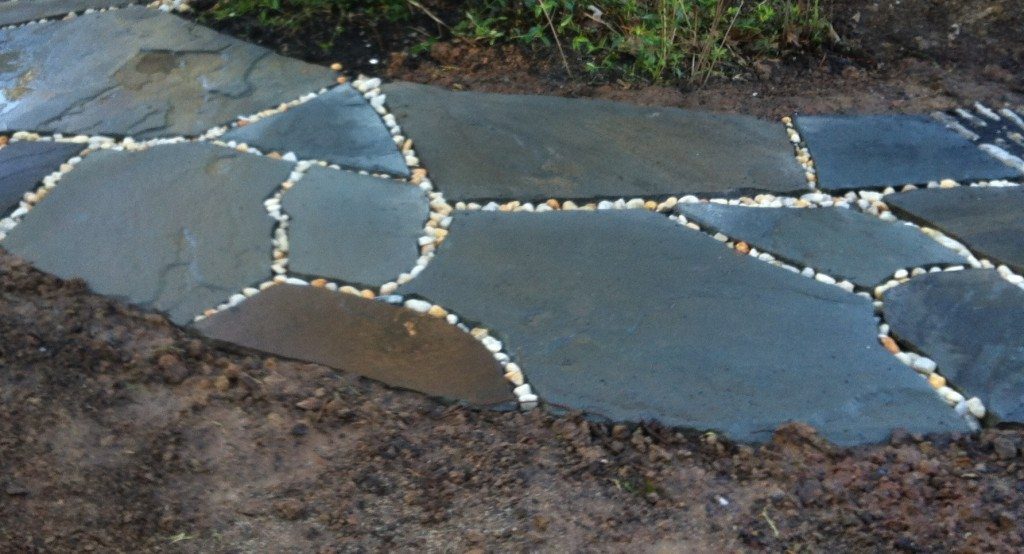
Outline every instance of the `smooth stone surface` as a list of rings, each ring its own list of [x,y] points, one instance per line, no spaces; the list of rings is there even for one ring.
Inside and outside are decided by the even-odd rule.
[[[44,177],[59,169],[60,165],[84,150],[86,145],[38,141],[20,141],[11,143],[0,149],[0,217],[16,208],[24,194],[35,189]]]
[[[266,49],[233,39],[171,15],[137,6],[131,6],[111,12],[83,15],[73,19],[0,31],[0,42],[5,46],[0,54],[0,130],[126,135],[138,138],[181,135],[197,135],[214,126],[226,124],[238,116],[257,112],[335,83],[335,72],[274,54]]]
[[[668,425],[718,430],[743,441],[766,441],[778,425],[794,419],[817,426],[829,439],[845,445],[884,440],[897,426],[917,432],[966,431],[966,425],[914,372],[900,363],[880,346],[869,300],[737,254],[701,233],[680,226],[659,214],[636,212],[458,213],[436,257],[419,277],[398,290],[431,300],[491,330],[521,367],[529,382],[544,401],[617,420],[658,420]]]
[[[899,215],[929,227],[936,228],[965,244],[972,251],[997,263],[1003,263],[1015,269],[1019,273],[1024,271],[1024,187],[958,187],[950,189],[925,189],[886,196],[883,201]]]
[[[1020,172],[985,153],[969,141],[943,125],[925,116],[901,115],[832,115],[828,116],[797,116],[794,121],[813,158],[820,188],[828,191],[920,184],[945,179],[964,180],[1001,179],[1019,176]]]
[[[82,12],[88,9],[98,10],[113,7],[120,7],[130,4],[132,0],[11,0],[0,3],[0,26],[16,24],[44,19],[61,18],[72,12]]]
[[[241,154],[209,144],[191,143],[155,147],[141,152],[131,153],[104,150],[89,155],[50,192],[1,243],[7,250],[32,262],[37,267],[62,278],[83,278],[95,292],[166,313],[179,325],[226,300],[232,295],[269,278],[272,253],[270,237],[275,222],[261,204],[288,176],[292,165],[262,157]]]
[[[243,142],[264,151],[294,152],[300,159],[322,160],[347,168],[407,177],[410,173],[402,155],[382,120],[362,95],[348,84],[344,84],[287,111],[229,131],[221,139]]]
[[[375,379],[390,385],[481,405],[512,403],[514,399],[498,364],[480,343],[443,320],[384,303],[313,287],[276,285],[237,306],[196,323],[198,330],[210,337],[278,355],[321,364]]]
[[[861,287],[872,288],[892,276],[897,270],[935,264],[959,264],[967,261],[913,227],[899,223],[883,221],[875,217],[841,208],[794,209],[790,208],[754,208],[713,204],[679,204],[675,210],[712,232],[720,232],[736,240],[741,240],[762,251],[766,251],[786,262],[812,268],[838,279],[847,279]]]
[[[884,314],[894,336],[937,362],[939,371],[967,397],[978,396],[991,414],[1004,421],[1024,422],[1024,291],[1004,280],[992,270],[967,270],[923,275],[890,290],[884,295]]]
[[[549,198],[582,198],[675,195],[686,193],[712,193],[719,196],[753,190],[792,192],[806,190],[807,184],[782,125],[743,116],[695,112],[672,108],[645,108],[607,101],[446,91],[440,88],[408,83],[394,83],[383,86],[390,108],[406,135],[412,137],[418,154],[430,171],[435,184],[449,200],[496,199],[542,200]]]
[[[332,169],[312,168],[292,189],[283,194],[283,211],[292,217],[289,227],[289,268],[295,274],[324,277],[365,286],[379,286],[394,279],[413,268],[419,256],[418,238],[423,235],[429,209],[426,194],[416,186]]]

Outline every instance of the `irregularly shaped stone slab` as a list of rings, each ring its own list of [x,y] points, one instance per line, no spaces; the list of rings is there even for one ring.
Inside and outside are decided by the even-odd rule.
[[[366,286],[379,286],[412,269],[419,256],[418,238],[424,234],[424,225],[428,216],[428,201],[424,192],[417,187],[402,183],[325,168],[312,168],[283,198],[283,209],[291,218],[289,229],[289,268],[297,274],[325,277]]]
[[[436,258],[419,277],[398,290],[436,301],[463,317],[492,329],[518,363],[543,400],[620,420],[656,419],[670,425],[720,430],[739,440],[765,441],[777,425],[793,419],[813,424],[835,442],[851,444],[882,440],[897,426],[920,432],[966,430],[965,425],[922,380],[880,347],[869,300],[734,253],[710,238],[653,213],[629,210],[620,212],[458,213]]]
[[[285,112],[230,131],[223,136],[223,140],[237,140],[266,151],[295,152],[299,158],[322,160],[347,168],[405,176],[409,175],[408,167],[382,120],[359,92],[345,84]]]
[[[336,76],[330,70],[279,56],[265,49],[217,33],[174,16],[136,6],[131,6],[111,12],[79,16],[73,19],[0,31],[0,42],[5,46],[0,54],[0,130],[127,135],[144,138],[166,135],[197,135],[211,127],[227,123],[239,115],[253,113],[332,84]]]
[[[59,169],[60,165],[76,155],[84,149],[83,145],[42,141],[13,142],[0,150],[0,214],[6,214],[17,207],[24,193],[35,189],[43,177]]]
[[[951,189],[925,189],[886,196],[884,200],[897,214],[927,226],[939,229],[962,242],[973,251],[998,263],[1004,263],[1024,273],[1024,187],[959,187]]]
[[[394,386],[420,391],[432,395],[483,405],[513,403],[514,399],[498,365],[488,351],[474,339],[443,320],[419,314],[407,309],[313,287],[282,285],[272,287],[239,305],[196,324],[200,331],[210,337],[283,356],[317,363],[372,378]]]
[[[1021,173],[993,158],[953,131],[925,116],[899,115],[834,115],[830,116],[798,116],[794,122],[807,145],[816,166],[819,188],[831,191],[917,184],[945,179],[964,180],[999,179],[1017,177]]]
[[[246,287],[268,279],[272,251],[270,239],[274,223],[261,204],[288,176],[292,165],[199,142],[155,147],[142,152],[128,153],[105,150],[91,154],[61,179],[60,184],[11,232],[2,244],[9,251],[27,259],[41,269],[64,278],[83,278],[95,292],[168,313],[173,322],[184,323]]]
[[[968,270],[922,275],[888,291],[884,297],[884,313],[894,335],[937,362],[939,371],[967,396],[979,396],[989,412],[1006,421],[1024,422],[1024,291],[1001,278],[994,270]]]
[[[806,182],[781,125],[742,116],[693,112],[672,108],[644,108],[606,101],[459,92],[408,83],[384,85],[389,106],[407,135],[414,139],[417,153],[431,171],[434,182],[450,200],[509,198],[524,200],[665,195],[687,193],[731,194],[746,190],[789,192],[806,190]]]
[[[0,26],[4,26],[49,18],[61,18],[72,12],[83,12],[90,9],[96,10],[113,7],[120,7],[130,4],[132,0],[8,0],[0,3]]]
[[[965,264],[964,259],[914,228],[901,223],[887,222],[872,216],[840,208],[797,209],[775,208],[753,208],[714,204],[678,204],[677,211],[706,228],[745,242],[756,248],[804,267],[811,267],[834,277],[846,279],[859,286],[872,288],[893,275],[899,269],[938,264]]]

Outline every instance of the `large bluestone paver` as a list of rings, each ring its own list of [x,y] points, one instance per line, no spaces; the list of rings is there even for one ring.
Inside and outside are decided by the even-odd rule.
[[[381,118],[358,91],[345,84],[284,112],[232,130],[223,136],[223,140],[237,140],[266,151],[294,152],[299,158],[321,160],[336,164],[342,167],[407,177],[410,173],[402,155]]]
[[[964,243],[972,251],[997,263],[1002,263],[1014,268],[1019,272],[1024,272],[1024,187],[958,187],[951,189],[926,189],[885,196],[884,200],[897,214],[927,226],[936,228]]]
[[[45,132],[127,135],[139,138],[173,135],[197,135],[214,126],[225,124],[237,117],[271,107],[334,83],[335,75],[331,70],[279,56],[261,47],[245,43],[159,11],[131,6],[116,11],[79,16],[73,19],[0,31],[0,42],[5,46],[0,54],[0,130],[26,130]]]
[[[872,216],[840,208],[791,209],[783,208],[754,208],[706,203],[677,205],[677,212],[714,232],[719,232],[793,263],[848,280],[861,287],[872,288],[893,275],[896,270],[938,264],[961,264],[964,259],[917,230],[901,223],[884,221]]]
[[[13,142],[0,150],[0,217],[17,207],[24,193],[35,189],[43,177],[59,169],[60,165],[83,150],[85,145],[43,141]]]
[[[579,198],[679,195],[685,193],[705,193],[720,196],[748,191],[795,192],[808,188],[782,125],[743,116],[695,112],[672,108],[645,108],[605,101],[447,91],[439,88],[408,83],[394,83],[383,86],[389,106],[406,134],[414,140],[417,153],[431,171],[434,182],[450,200]]]
[[[388,304],[308,286],[279,285],[270,288],[236,306],[197,323],[197,328],[207,336],[282,356],[318,363],[375,379],[391,385],[481,405],[514,404],[514,398],[498,364],[481,344],[445,321]]]
[[[923,275],[890,290],[884,295],[884,315],[895,336],[936,361],[940,372],[968,396],[978,396],[992,414],[1002,420],[1024,423],[1024,291],[1001,278],[994,270],[968,270]]]
[[[61,18],[72,12],[83,12],[90,9],[95,10],[114,7],[122,7],[132,3],[132,0],[9,0],[0,2],[0,26],[4,26],[49,18]]]
[[[184,323],[243,289],[268,278],[272,252],[270,237],[275,223],[261,204],[289,175],[292,165],[262,157],[241,154],[209,144],[190,143],[155,147],[141,152],[130,153],[105,150],[90,154],[53,189],[0,244],[43,270],[64,278],[83,278],[94,291],[147,308],[163,311],[176,323]]]
[[[1020,175],[1020,171],[1002,163],[950,129],[926,116],[904,115],[831,115],[827,116],[798,116],[794,123],[806,143],[814,162],[820,189],[831,191],[919,184],[945,179],[964,180],[979,180],[1012,178]]]
[[[492,330],[523,369],[528,380],[546,402],[620,420],[656,419],[670,425],[720,430],[739,440],[765,441],[779,424],[792,420],[809,422],[838,444],[852,444],[884,440],[896,426],[919,432],[966,431],[966,424],[915,374],[880,347],[869,300],[734,253],[706,235],[680,226],[660,215],[632,210],[619,212],[459,213],[435,259],[418,278],[399,288],[399,293],[424,297]]]
[[[289,268],[296,273],[309,276],[320,276],[365,286],[379,286],[412,269],[419,256],[418,240],[423,233],[429,210],[426,194],[419,188],[408,184],[325,168],[312,168],[283,198],[283,209],[291,218],[289,229]]]

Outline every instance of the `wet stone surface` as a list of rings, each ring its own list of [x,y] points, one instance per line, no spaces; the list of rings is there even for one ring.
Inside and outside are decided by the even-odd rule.
[[[321,364],[375,379],[390,385],[419,391],[432,395],[482,405],[514,405],[514,399],[497,362],[479,342],[445,321],[388,304],[308,286],[277,285],[236,306],[195,324],[200,331],[210,337],[278,355]]]
[[[1024,187],[959,187],[951,189],[926,189],[885,196],[884,200],[897,215],[940,230],[965,244],[972,251],[997,263],[1004,263],[1019,272],[1024,272]]]
[[[799,116],[794,120],[797,129],[807,145],[816,167],[819,188],[829,191],[920,184],[944,179],[963,180],[1001,179],[1019,176],[1020,172],[987,154],[963,137],[928,117],[908,115],[833,115],[829,116]]]
[[[412,269],[419,255],[418,238],[423,235],[423,228],[428,215],[428,203],[425,193],[417,187],[403,183],[325,168],[312,168],[283,198],[283,209],[291,218],[288,233],[290,246],[289,267],[292,272],[302,275],[323,277],[366,286],[379,286]]]
[[[224,141],[235,140],[266,151],[293,152],[301,159],[323,160],[347,168],[408,177],[409,171],[402,156],[382,120],[358,91],[345,84],[284,112],[230,131],[223,136]]]
[[[991,414],[1004,421],[1024,422],[1024,297],[1024,290],[1007,282],[992,270],[968,270],[922,275],[888,291],[884,298],[884,314],[894,336],[936,361],[940,372],[968,396],[979,396]]]
[[[134,5],[116,11],[79,16],[73,19],[0,31],[0,41],[4,46],[0,59],[0,130],[127,135],[136,138],[175,135],[197,135],[214,126],[225,124],[237,117],[269,108],[334,83],[335,75],[331,70],[273,54],[268,50],[217,33],[174,16]]]
[[[43,270],[63,278],[83,278],[93,291],[166,313],[175,323],[186,323],[206,309],[217,305],[242,289],[269,278],[272,251],[269,239],[274,223],[261,204],[288,176],[292,165],[262,157],[241,154],[208,144],[181,144],[155,147],[138,153],[102,151],[91,154],[62,179],[59,185],[25,217],[0,245]]]
[[[883,440],[897,426],[916,432],[966,431],[966,424],[945,405],[923,380],[880,347],[870,301],[737,254],[708,237],[651,212],[625,212],[459,213],[436,258],[418,278],[398,290],[426,298],[492,330],[546,402],[620,420],[656,419],[670,425],[719,430],[738,440],[763,441],[782,421],[797,420],[815,425],[826,437],[845,445]]]
[[[34,190],[45,176],[59,169],[60,165],[76,155],[84,149],[84,145],[52,142],[34,141],[30,142],[13,142],[0,150],[0,218],[17,207],[24,193]]]
[[[676,211],[710,231],[723,233],[733,239],[744,241],[754,247],[802,267],[810,267],[836,278],[847,279],[861,287],[872,288],[893,275],[896,270],[938,264],[965,264],[964,259],[914,228],[895,222],[886,222],[872,216],[840,208],[793,209],[753,208],[712,204],[679,204]]]
[[[16,24],[48,18],[61,18],[72,12],[83,12],[89,9],[97,10],[113,7],[120,7],[130,4],[133,0],[9,0],[0,2],[0,26]]]
[[[782,125],[742,116],[685,111],[674,108],[643,108],[606,101],[445,91],[438,88],[408,83],[394,83],[383,86],[389,106],[406,134],[414,140],[417,153],[430,170],[435,183],[450,200],[506,198],[524,200],[637,196],[661,196],[695,193],[729,195],[747,191],[797,192],[807,189],[802,170],[796,161]]]

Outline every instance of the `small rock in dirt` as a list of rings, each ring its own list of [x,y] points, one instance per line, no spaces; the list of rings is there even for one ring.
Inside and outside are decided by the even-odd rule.
[[[295,520],[301,517],[304,511],[304,505],[297,499],[292,498],[276,502],[274,506],[275,511],[279,517],[288,520]]]
[[[1002,460],[1010,460],[1017,456],[1017,448],[1013,441],[1005,437],[996,437],[992,442],[993,449],[998,458]]]

